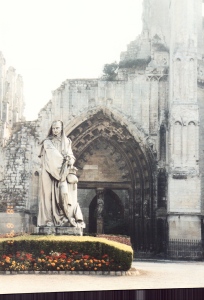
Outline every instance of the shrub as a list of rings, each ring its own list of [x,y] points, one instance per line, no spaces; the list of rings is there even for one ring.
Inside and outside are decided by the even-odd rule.
[[[150,57],[146,59],[130,59],[128,60],[120,61],[119,66],[119,68],[130,68],[145,69],[151,60],[151,57]]]
[[[0,270],[15,270],[19,271],[28,270],[37,270],[41,271],[52,270],[88,270],[94,271],[98,270],[107,271],[114,271],[121,270],[125,271],[130,269],[133,255],[133,251],[131,247],[126,245],[101,238],[93,237],[55,236],[23,236],[10,239],[0,239]]]
[[[103,72],[104,74],[103,79],[110,81],[114,80],[117,74],[118,63],[116,62],[112,62],[114,63],[106,64],[104,65]]]
[[[154,43],[153,45],[156,49],[158,51],[162,51],[169,52],[169,50],[166,46],[161,43]]]

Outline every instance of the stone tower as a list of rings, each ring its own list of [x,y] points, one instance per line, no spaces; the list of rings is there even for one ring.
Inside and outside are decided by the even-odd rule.
[[[203,108],[199,106],[198,93],[199,95],[198,76],[197,71],[200,63],[202,64],[204,51],[203,44],[202,11],[202,0],[185,0],[177,1],[173,0],[169,2],[170,6],[170,18],[171,22],[170,33],[170,63],[169,86],[169,99],[168,108],[169,112],[168,145],[168,209],[169,239],[175,238],[184,239],[194,239],[201,240],[202,205],[203,199],[201,196],[201,183],[203,186],[202,173],[203,173],[202,162],[199,155],[203,146],[201,142],[202,138],[202,133],[199,128],[204,125],[200,121],[200,114]]]
[[[11,131],[14,123],[24,121],[25,119],[23,116],[24,105],[23,90],[23,83],[22,76],[16,73],[15,69],[12,67],[6,68],[6,62],[4,58],[2,53],[0,51],[0,142],[3,147],[7,142],[11,134]]]

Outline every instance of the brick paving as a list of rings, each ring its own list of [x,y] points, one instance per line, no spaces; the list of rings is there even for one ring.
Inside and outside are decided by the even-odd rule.
[[[51,292],[82,291],[107,290],[136,289],[180,288],[204,287],[204,262],[167,262],[155,261],[157,262],[149,261],[136,261],[131,265],[138,271],[125,276],[117,275],[114,276],[109,274],[105,275],[63,274],[32,274],[0,275],[0,294],[25,293]]]

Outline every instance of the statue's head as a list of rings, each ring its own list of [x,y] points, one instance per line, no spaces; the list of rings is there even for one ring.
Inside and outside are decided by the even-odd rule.
[[[58,120],[56,122],[55,120],[52,124],[52,135],[55,136],[59,136],[57,137],[61,136],[63,127],[63,125],[62,121]]]
[[[100,206],[104,205],[104,202],[102,198],[99,198],[97,202],[98,205]]]

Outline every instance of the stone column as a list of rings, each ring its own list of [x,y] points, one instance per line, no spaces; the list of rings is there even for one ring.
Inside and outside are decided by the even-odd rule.
[[[103,217],[104,213],[104,189],[102,188],[97,188],[96,192],[97,196],[97,204],[95,213],[96,219],[96,233],[99,234],[103,234],[104,232],[104,221]]]

